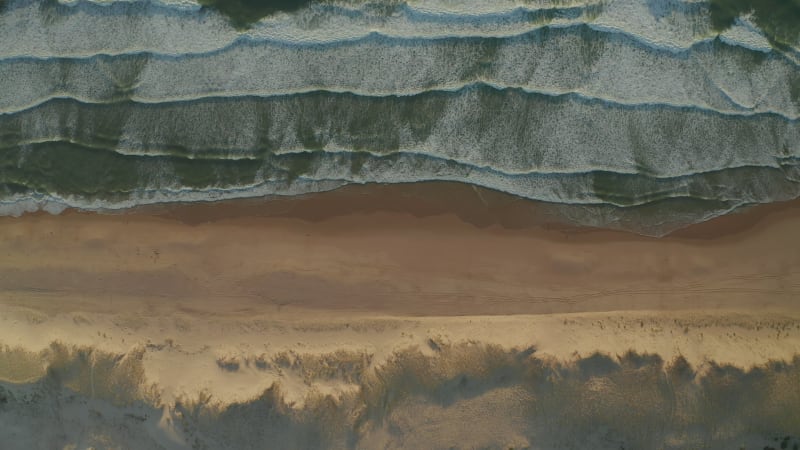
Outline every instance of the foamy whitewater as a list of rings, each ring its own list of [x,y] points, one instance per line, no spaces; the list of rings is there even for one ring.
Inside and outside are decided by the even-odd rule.
[[[759,18],[745,14],[724,29],[713,29],[709,3],[689,0],[531,1],[426,0],[320,1],[287,11],[276,11],[242,27],[218,11],[189,0],[0,1],[0,211],[7,216],[42,209],[56,213],[67,207],[110,211],[151,203],[217,200],[326,191],[349,184],[451,181],[471,184],[563,206],[571,220],[584,225],[622,227],[640,233],[658,235],[750,205],[800,197],[800,45],[777,41],[757,25]],[[637,217],[620,226],[620,216]]]

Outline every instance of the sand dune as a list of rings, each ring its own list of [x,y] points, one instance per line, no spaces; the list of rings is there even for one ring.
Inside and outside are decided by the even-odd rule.
[[[184,313],[172,315],[73,313],[46,315],[21,308],[4,307],[2,341],[11,345],[0,351],[0,440],[6,448],[59,448],[68,442],[81,448],[441,448],[730,448],[761,448],[799,427],[800,363],[796,354],[800,339],[800,316],[640,312],[498,317],[426,318],[372,318],[343,315],[292,317],[281,314],[231,318]],[[789,436],[788,446],[800,441],[800,436]]]

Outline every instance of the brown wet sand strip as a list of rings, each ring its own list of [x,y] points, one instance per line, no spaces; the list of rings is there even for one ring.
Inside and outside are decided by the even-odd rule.
[[[45,309],[96,306],[148,305],[158,311],[175,308],[223,313],[265,311],[289,308],[401,315],[452,315],[529,314],[624,310],[723,309],[788,311],[800,308],[800,202],[771,205],[713,220],[658,239],[620,232],[570,227],[560,223],[547,207],[494,192],[457,185],[361,187],[291,199],[266,201],[249,200],[143,209],[129,214],[108,215],[70,211],[61,215],[33,214],[0,220],[0,301]]]

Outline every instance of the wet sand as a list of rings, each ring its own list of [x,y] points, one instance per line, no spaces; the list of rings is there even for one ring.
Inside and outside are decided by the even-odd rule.
[[[94,302],[101,308],[113,308],[110,302],[143,302],[156,309],[185,308],[226,313],[277,308],[418,316],[563,313],[624,310],[798,310],[800,294],[800,210],[797,203],[762,207],[695,226],[660,240],[622,232],[574,228],[534,215],[539,223],[526,223],[529,206],[507,198],[494,209],[485,207],[477,196],[453,196],[449,186],[418,203],[419,194],[404,198],[402,188],[369,194],[355,190],[316,195],[309,198],[271,202],[246,201],[141,211],[120,215],[68,212],[58,216],[38,214],[0,220],[0,289],[4,302],[46,308],[71,308],[68,298],[80,297],[82,302]]]

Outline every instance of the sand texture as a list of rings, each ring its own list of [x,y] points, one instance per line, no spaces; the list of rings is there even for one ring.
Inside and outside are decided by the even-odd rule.
[[[38,214],[0,220],[0,448],[58,448],[211,449],[334,448],[643,448],[791,448],[800,442],[800,243],[793,238],[800,226],[800,215],[795,204],[751,210],[656,240],[625,233],[526,223],[512,209],[488,213],[475,206],[411,210],[390,196],[357,202],[342,193],[275,203],[249,202],[152,210],[120,215],[68,213],[57,216]],[[320,201],[338,213],[327,214]]]

